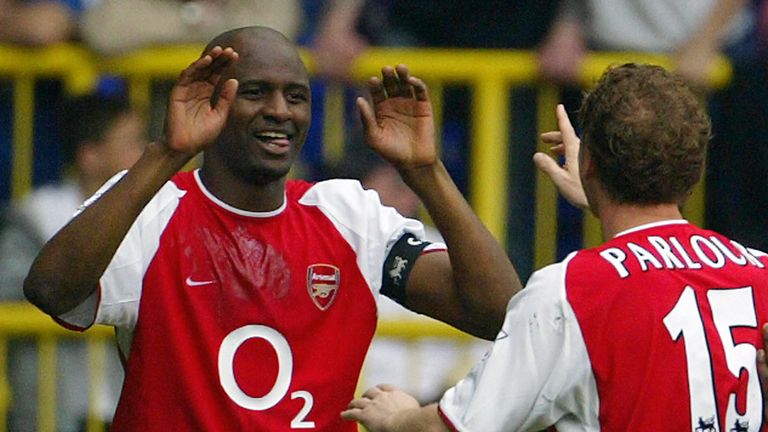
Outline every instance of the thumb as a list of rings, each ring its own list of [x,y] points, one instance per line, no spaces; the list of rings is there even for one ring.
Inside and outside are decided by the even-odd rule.
[[[226,81],[223,85],[215,106],[212,108],[216,111],[226,115],[235,99],[239,83],[236,79],[232,78]]]
[[[362,97],[358,97],[356,100],[356,105],[359,111],[365,137],[370,146],[372,143],[371,136],[371,129],[376,127],[376,121],[374,113],[372,108],[368,102]]]

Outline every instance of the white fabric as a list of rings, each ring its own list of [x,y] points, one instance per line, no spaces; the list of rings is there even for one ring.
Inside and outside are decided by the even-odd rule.
[[[107,324],[125,328],[133,328],[137,319],[142,286],[143,276],[159,245],[159,237],[176,208],[180,198],[185,194],[171,182],[167,182],[142,211],[122,242],[100,280],[100,285],[107,288],[95,293],[82,304],[59,318],[77,327],[86,328],[93,324]],[[80,211],[94,202],[122,178],[127,171],[122,171],[114,176],[83,204]],[[98,306],[98,313],[91,307]]]
[[[41,186],[22,199],[18,206],[18,211],[22,216],[35,230],[38,237],[44,240],[49,239],[70,220],[85,199],[77,185],[71,182],[65,182],[61,184]]]
[[[702,24],[717,0],[694,0],[690,1],[672,0],[566,0],[565,9],[583,24],[589,40],[597,50],[624,50],[658,52],[671,52],[685,43]],[[752,23],[748,12],[744,11],[734,18],[727,33],[726,42],[734,42],[744,35]]]
[[[441,411],[459,431],[493,432],[498,431],[524,431],[544,429],[554,424],[559,432],[580,431],[598,431],[599,400],[585,343],[575,316],[565,297],[564,277],[571,254],[564,262],[549,266],[533,274],[525,289],[510,300],[504,324],[488,356],[475,366],[471,373],[445,394],[440,402]]]

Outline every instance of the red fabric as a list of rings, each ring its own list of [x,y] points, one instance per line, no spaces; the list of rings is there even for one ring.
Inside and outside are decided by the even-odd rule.
[[[600,247],[577,254],[569,265],[566,278],[567,296],[578,320],[590,357],[600,399],[600,423],[604,431],[694,430],[705,430],[711,417],[720,431],[736,430],[736,420],[743,426],[750,369],[754,375],[754,350],[763,346],[759,327],[768,320],[768,281],[765,270],[751,263],[739,264],[725,257],[722,268],[705,265],[691,245],[691,239],[699,235],[714,246],[713,237],[719,240],[737,258],[743,254],[723,237],[687,224],[678,224],[647,229],[623,235]],[[720,323],[756,317],[757,326],[726,326],[738,350],[728,349],[718,333],[713,316],[713,304],[718,303],[727,310],[738,308],[734,303],[725,305],[714,296],[723,291],[744,288],[751,292],[753,304],[722,322],[723,313],[717,314]],[[657,270],[652,259],[645,260],[646,271],[628,245],[632,243],[649,252],[664,267],[666,263],[648,239],[654,235],[670,245],[676,237],[694,265],[688,264],[682,253],[672,246],[671,252],[686,268]],[[726,362],[726,350],[733,356],[737,350],[746,355],[739,377],[730,371]],[[623,251],[627,257],[618,267],[627,270],[625,277],[601,255],[608,250]],[[697,411],[697,423],[692,425],[692,400],[716,400],[716,411]],[[696,386],[700,391],[691,396],[688,381],[702,375],[711,377],[715,389]],[[675,341],[672,336],[675,325],[666,323],[665,318],[676,314],[686,315],[685,328]],[[701,350],[696,350],[692,331],[703,327],[706,343]],[[758,399],[749,409],[758,419],[762,418],[762,400]],[[735,397],[737,416],[726,414],[730,396]],[[703,245],[700,250],[717,263],[717,253]],[[689,364],[700,365],[709,359],[712,367],[689,371]],[[752,421],[750,430],[757,430],[758,422]],[[738,358],[732,357],[733,364],[739,364]],[[689,356],[699,358],[692,364]],[[680,299],[696,300],[687,303]]]
[[[173,179],[181,189],[188,190],[162,236],[161,245],[145,275],[138,321],[127,366],[127,379],[113,424],[113,431],[247,431],[296,431],[295,422],[314,422],[314,430],[337,431],[357,431],[356,423],[341,420],[340,414],[353,396],[364,357],[376,326],[376,307],[374,299],[356,264],[356,255],[329,221],[317,208],[299,205],[297,201],[310,185],[301,181],[287,183],[288,208],[277,216],[261,219],[234,214],[208,201],[190,175],[182,174]],[[288,371],[289,385],[285,391],[278,390],[278,345],[258,336],[241,339],[232,362],[236,384],[247,397],[258,398],[275,391],[279,399],[272,408],[250,409],[237,404],[220,383],[219,358],[223,341],[237,330],[257,329],[272,329],[289,345],[293,366],[289,369],[284,357],[281,367]],[[338,285],[330,303],[325,296],[322,310],[310,297],[309,267],[320,264],[323,271],[336,266],[339,278],[325,271],[322,283]]]

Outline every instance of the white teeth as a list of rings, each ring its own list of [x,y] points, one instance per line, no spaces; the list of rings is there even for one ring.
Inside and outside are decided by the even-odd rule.
[[[258,136],[261,137],[273,139],[287,139],[288,135],[284,133],[268,131],[264,131],[266,132],[262,132],[258,133]]]

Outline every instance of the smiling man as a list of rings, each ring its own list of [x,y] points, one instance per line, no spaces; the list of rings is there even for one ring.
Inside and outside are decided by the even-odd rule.
[[[268,28],[252,27],[226,32],[212,41],[202,57],[183,71],[171,94],[163,139],[151,145],[131,169],[107,183],[78,215],[44,247],[25,282],[25,294],[34,304],[66,326],[83,329],[97,323],[115,326],[126,367],[126,378],[112,430],[278,431],[300,429],[355,432],[355,423],[343,421],[339,415],[352,397],[365,354],[376,326],[376,298],[380,292],[409,307],[484,338],[493,338],[502,324],[506,302],[521,285],[505,253],[475,216],[436,156],[433,119],[426,86],[403,66],[382,69],[382,77],[369,80],[373,105],[358,99],[369,145],[397,168],[407,183],[419,194],[448,245],[427,243],[422,224],[381,205],[377,195],[351,180],[332,180],[313,184],[286,178],[303,145],[311,117],[308,75],[295,47],[282,35]],[[201,170],[177,172],[200,151],[205,153]]]

